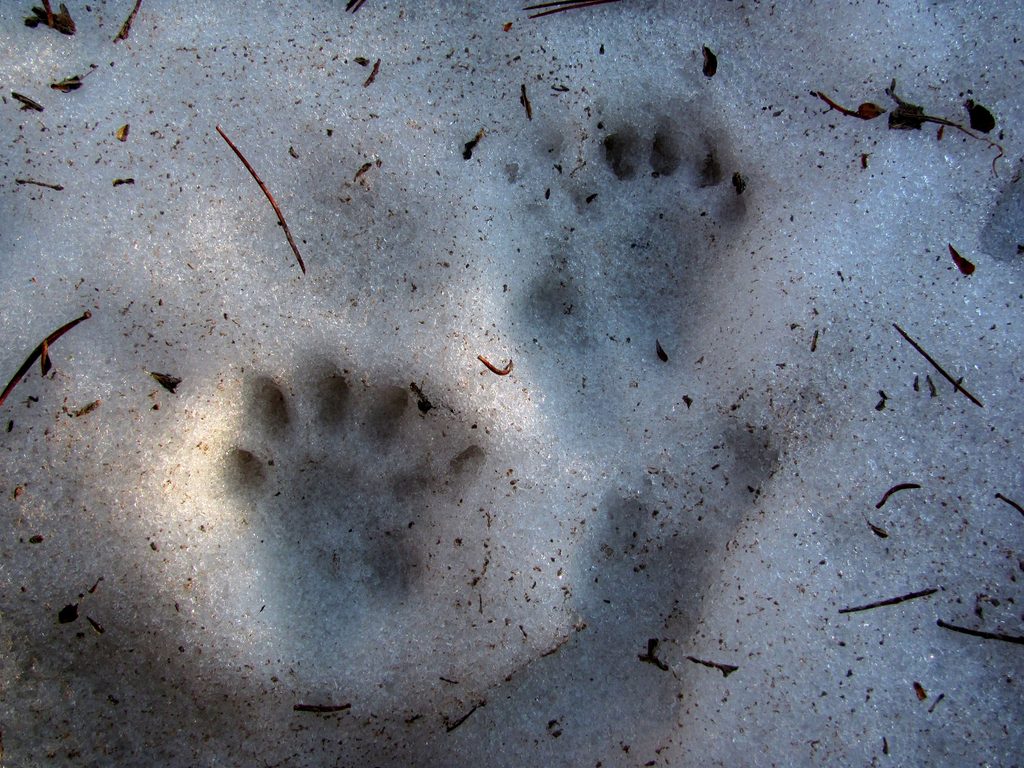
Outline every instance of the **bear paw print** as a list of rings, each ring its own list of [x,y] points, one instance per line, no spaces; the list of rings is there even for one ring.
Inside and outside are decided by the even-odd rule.
[[[250,381],[240,436],[225,458],[225,481],[257,537],[264,559],[307,631],[318,624],[327,633],[381,610],[394,611],[428,590],[432,571],[438,571],[439,524],[457,514],[461,503],[457,496],[480,474],[487,452],[472,438],[474,427],[436,409],[416,385],[370,384],[354,380],[348,370],[322,366],[317,377],[297,376],[292,387],[265,375]]]

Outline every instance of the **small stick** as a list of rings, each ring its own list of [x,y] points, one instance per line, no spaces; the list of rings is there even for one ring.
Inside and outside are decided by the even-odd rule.
[[[892,494],[900,491],[921,488],[921,485],[916,483],[902,483],[892,487],[885,492],[879,502],[875,506],[876,509],[881,509]]]
[[[555,2],[547,2],[529,6],[523,8],[524,11],[551,8],[555,8],[552,10],[547,10],[540,13],[530,15],[529,18],[538,18],[570,10],[605,4],[613,2],[618,2],[618,0],[559,0]]]
[[[842,614],[864,611],[880,607],[892,605],[918,598],[928,596],[938,591],[935,587],[907,594],[898,597],[890,598],[859,606],[843,608],[837,611]]]
[[[355,13],[364,4],[365,0],[349,0],[346,6],[346,12],[350,12]]]
[[[241,152],[217,124],[216,129],[228,145],[241,161],[257,183],[272,206],[284,231],[289,244],[304,275],[306,270],[303,260],[287,224],[279,207],[267,187]]]
[[[727,677],[734,672],[738,670],[738,666],[726,664],[705,660],[692,656],[685,657],[692,662],[698,664],[711,668],[716,669],[722,673],[723,677]]]
[[[47,26],[53,29],[54,25],[54,16],[49,0],[42,0],[46,15],[47,21]]]
[[[347,703],[339,705],[327,705],[305,704],[300,704],[293,705],[293,711],[300,712],[306,712],[322,714],[334,713],[347,710],[351,708],[351,703]]]
[[[1000,493],[996,493],[995,498],[1002,501],[1015,509],[1024,516],[1024,507]]]
[[[936,623],[940,627],[949,630],[985,639],[998,640],[1011,643],[1024,645],[1024,636],[1017,636],[1000,633],[995,633],[972,629],[950,624],[939,619]]]
[[[972,402],[980,407],[984,407],[982,402],[963,387],[960,382],[956,380],[949,374],[915,341],[897,324],[893,322],[893,326],[907,342],[911,344],[931,365],[959,391],[963,394]]]
[[[91,311],[85,311],[83,315],[67,323],[51,333],[37,346],[14,375],[0,396],[0,407],[4,403],[9,395],[38,358],[43,358],[44,375],[49,362],[48,355],[48,348],[62,336],[81,322],[91,317]]]
[[[22,185],[34,185],[44,187],[58,191],[60,191],[64,189],[63,185],[44,182],[32,179],[15,178],[15,183]]]
[[[121,27],[120,30],[113,40],[115,43],[127,39],[132,25],[141,6],[142,0],[136,0],[135,6]]]
[[[493,373],[499,376],[505,376],[511,373],[513,366],[513,360],[510,358],[509,362],[505,368],[500,369],[490,362],[482,355],[478,355],[478,360],[482,363]]]

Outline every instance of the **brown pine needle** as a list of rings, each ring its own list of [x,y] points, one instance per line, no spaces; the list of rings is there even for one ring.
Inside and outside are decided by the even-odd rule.
[[[488,368],[493,373],[499,376],[505,376],[511,373],[513,366],[513,362],[511,358],[506,367],[500,369],[488,360],[482,355],[478,355],[478,360]]]
[[[218,124],[215,129],[221,136],[247,169],[259,186],[272,206],[284,231],[289,244],[304,275],[306,270],[302,257],[280,209],[271,193],[254,169],[241,152],[228,137]]]
[[[901,603],[910,600],[931,595],[938,591],[935,587],[923,590],[858,606],[839,609],[839,614],[853,613]]]
[[[937,625],[942,628],[956,632],[984,639],[998,640],[1015,644],[1024,644],[1024,637],[1000,633],[996,633],[972,629],[947,623],[942,620],[937,620]]]
[[[529,6],[523,8],[524,11],[534,10],[549,9],[529,16],[529,18],[538,18],[570,10],[606,4],[620,1],[618,0],[561,0],[554,2],[547,2]]]
[[[1009,498],[1002,494],[997,492],[995,495],[995,498],[1002,501],[1008,505],[1015,509],[1022,515],[1024,515],[1024,509],[1021,505]]]
[[[335,713],[345,711],[351,709],[351,703],[346,703],[338,705],[306,704],[304,703],[298,703],[293,706],[293,711],[310,713],[325,714]]]
[[[917,489],[921,488],[921,485],[916,483],[902,483],[892,487],[885,492],[879,502],[875,506],[876,509],[881,509],[892,494],[905,490]]]
[[[37,359],[41,359],[41,367],[44,375],[50,369],[49,352],[49,347],[53,344],[67,332],[83,321],[91,317],[91,312],[85,311],[83,315],[65,324],[47,336],[33,351],[14,375],[0,396],[0,405],[1,407],[15,387],[29,370]]]
[[[972,402],[980,407],[984,407],[982,402],[962,386],[960,382],[956,380],[949,374],[915,341],[897,324],[893,322],[893,326],[904,339],[909,343],[945,378],[959,391]]]

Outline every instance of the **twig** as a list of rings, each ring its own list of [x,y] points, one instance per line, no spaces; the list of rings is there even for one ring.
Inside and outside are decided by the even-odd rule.
[[[972,629],[950,624],[939,619],[936,623],[940,627],[949,630],[985,639],[998,640],[1011,643],[1024,645],[1024,636],[1009,635],[1001,633],[995,633]]]
[[[1000,493],[996,493],[995,498],[1002,501],[1015,509],[1024,516],[1024,507]]]
[[[346,12],[350,12],[355,13],[364,4],[365,0],[349,0],[345,8]]]
[[[960,382],[956,380],[949,374],[915,341],[897,324],[893,322],[893,326],[907,342],[911,344],[931,365],[959,391],[963,394],[972,402],[980,407],[984,407],[982,402],[962,386]]]
[[[289,244],[304,275],[306,270],[303,260],[287,224],[280,209],[269,190],[254,169],[241,152],[217,124],[216,129],[221,136],[250,173],[265,195],[272,206],[284,231]]]
[[[605,4],[619,1],[617,0],[559,0],[555,2],[547,2],[529,6],[523,8],[524,11],[554,8],[551,10],[545,10],[540,13],[530,15],[529,18],[538,18],[570,10]]]
[[[879,502],[875,506],[876,509],[881,509],[892,494],[900,491],[921,488],[921,485],[916,483],[902,483],[892,487],[885,492]]]
[[[141,6],[142,0],[136,0],[135,6],[121,27],[118,33],[113,40],[114,43],[127,39],[132,25]]]
[[[843,614],[864,611],[876,608],[897,604],[914,599],[931,595],[938,591],[936,587],[923,590],[858,606],[839,609],[838,613]]]
[[[0,406],[2,406],[6,399],[37,359],[42,358],[43,376],[50,367],[48,352],[49,347],[70,330],[83,321],[91,317],[91,312],[85,311],[83,315],[67,323],[51,333],[37,346],[14,375],[0,396]]]
[[[15,183],[22,185],[34,185],[48,188],[56,191],[60,191],[64,189],[63,185],[44,182],[32,179],[15,178]]]

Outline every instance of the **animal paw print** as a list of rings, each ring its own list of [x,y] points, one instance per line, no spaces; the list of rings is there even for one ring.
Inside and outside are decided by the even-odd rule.
[[[758,192],[757,173],[742,168],[730,134],[712,101],[703,98],[684,102],[670,100],[655,106],[638,104],[630,111],[596,109],[592,122],[579,129],[578,159],[563,149],[550,152],[558,161],[551,172],[551,182],[560,185],[576,206],[548,204],[537,208],[547,220],[544,240],[532,246],[534,268],[509,276],[522,282],[513,288],[519,344],[532,352],[531,362],[549,389],[574,399],[570,408],[561,400],[556,418],[571,413],[573,422],[595,425],[595,437],[600,437],[609,407],[623,391],[641,386],[636,367],[657,371],[656,344],[665,346],[675,370],[701,357],[698,340],[706,333],[715,333],[722,314],[715,311],[722,285],[735,279],[750,252],[742,246],[744,233],[757,223],[758,210],[747,202]],[[574,362],[584,350],[588,363],[584,370]],[[630,409],[645,397],[640,392]]]
[[[238,439],[225,458],[225,481],[255,532],[264,560],[290,603],[294,622],[306,632],[329,634],[385,612],[393,614],[429,592],[441,569],[439,528],[459,513],[459,495],[478,476],[488,456],[473,436],[474,427],[435,407],[416,385],[372,384],[354,378],[347,369],[321,365],[315,376],[298,375],[289,383],[263,375],[248,384],[246,413]]]

